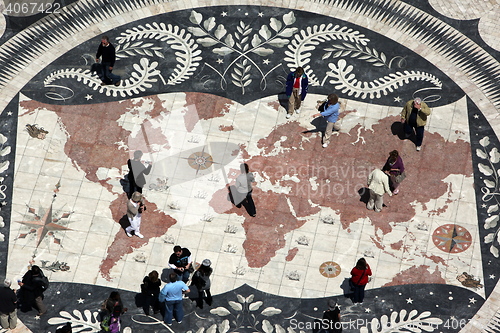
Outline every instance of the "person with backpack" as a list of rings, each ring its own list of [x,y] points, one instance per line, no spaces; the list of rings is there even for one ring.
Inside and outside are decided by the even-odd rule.
[[[118,291],[113,291],[107,299],[103,303],[101,307],[102,314],[101,316],[102,320],[100,325],[102,330],[105,332],[117,333],[120,332],[121,321],[120,316],[129,309],[123,307],[120,295]]]
[[[364,299],[364,292],[366,284],[369,282],[369,278],[372,274],[370,267],[364,258],[360,258],[357,262],[356,266],[351,270],[351,276],[350,283],[354,290],[353,303],[358,303],[362,304]]]
[[[18,282],[19,286],[20,286],[19,297],[21,305],[21,311],[26,312],[30,310],[34,307],[38,310],[38,316],[44,315],[47,311],[47,308],[43,302],[44,297],[43,292],[47,289],[49,285],[48,278],[44,275],[42,270],[37,265],[33,265],[25,274],[20,282]]]

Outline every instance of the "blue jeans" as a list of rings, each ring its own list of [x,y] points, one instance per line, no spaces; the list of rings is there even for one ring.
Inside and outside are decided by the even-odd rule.
[[[354,290],[353,303],[359,303],[363,302],[364,296],[365,285],[357,285],[354,283],[353,282]]]
[[[103,62],[102,65],[102,71],[100,76],[99,74],[100,79],[104,82],[108,84],[110,80],[113,85],[121,80],[121,77],[112,73],[109,69],[110,65],[110,63]]]
[[[190,275],[190,274],[189,270],[179,271],[180,270],[175,270],[175,271],[177,274],[177,281],[183,280],[182,281],[185,283],[187,283],[189,279]]]
[[[164,322],[167,324],[172,324],[172,318],[173,318],[178,322],[182,321],[184,315],[183,311],[182,300],[176,300],[174,301],[165,301],[165,311]]]

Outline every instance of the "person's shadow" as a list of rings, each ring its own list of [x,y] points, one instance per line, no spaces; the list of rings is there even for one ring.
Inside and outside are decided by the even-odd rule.
[[[278,95],[278,101],[280,105],[280,106],[284,108],[285,112],[287,112],[288,108],[289,101],[289,97],[287,96],[285,92],[280,92]]]
[[[415,143],[415,141],[416,137],[414,133],[409,136],[410,137],[406,137],[404,127],[404,123],[402,123],[399,121],[395,122],[391,125],[391,133],[396,136],[397,136],[399,140],[403,140],[408,139],[414,143]]]
[[[127,227],[131,225],[127,215],[126,214],[120,218],[119,222],[118,222],[123,229],[125,231]]]
[[[316,128],[309,130],[307,130],[302,132],[303,134],[310,133],[320,132],[323,133],[326,131],[327,123],[326,119],[325,118],[320,116],[313,119],[310,124],[314,126]]]
[[[358,194],[360,195],[360,201],[364,203],[365,205],[368,203],[370,196],[369,188],[368,187],[364,187],[358,190]]]
[[[342,282],[340,286],[340,287],[343,291],[344,297],[347,298],[352,299],[354,295],[354,291],[351,287],[350,280],[350,278],[345,278]]]

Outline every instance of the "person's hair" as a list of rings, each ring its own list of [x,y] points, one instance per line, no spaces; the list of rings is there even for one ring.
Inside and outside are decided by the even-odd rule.
[[[182,250],[181,246],[177,245],[175,247],[174,245],[173,251],[176,252],[182,251]]]
[[[105,41],[109,42],[109,37],[107,35],[103,35],[101,38],[101,40],[107,40]]]
[[[33,265],[31,269],[33,275],[37,275],[41,273],[41,270],[39,266],[35,265]]]
[[[298,77],[303,75],[304,73],[304,69],[301,67],[297,67],[295,73],[295,77]]]
[[[137,191],[133,193],[131,198],[132,200],[132,201],[136,202],[140,202],[142,199],[142,194],[139,192]]]
[[[421,104],[422,101],[420,97],[415,97],[413,102],[416,104]]]
[[[241,173],[249,173],[249,167],[247,163],[243,163],[241,164],[240,165],[240,169]]]
[[[115,300],[117,301],[121,301],[121,299],[120,295],[118,291],[112,291],[110,294],[109,299]]]
[[[177,274],[175,272],[171,272],[169,276],[169,281],[172,282],[176,282],[177,280]]]
[[[155,270],[151,271],[148,275],[148,276],[151,282],[153,282],[153,283],[158,281],[159,273]]]
[[[134,159],[139,159],[143,156],[143,152],[141,150],[137,150],[135,151],[134,152]]]
[[[396,162],[397,158],[398,158],[399,154],[397,150],[394,150],[389,153],[389,162],[392,163]]]
[[[209,277],[213,271],[213,269],[209,266],[200,265],[200,268],[199,266],[198,270],[201,274],[201,275]]]
[[[9,279],[5,279],[4,282],[4,286],[9,288],[11,285],[11,280]]]
[[[328,95],[328,99],[329,103],[333,104],[337,104],[339,100],[338,96],[335,94],[333,93]]]
[[[362,270],[368,269],[367,268],[367,263],[365,259],[364,258],[360,258],[357,262],[356,264],[356,268]]]

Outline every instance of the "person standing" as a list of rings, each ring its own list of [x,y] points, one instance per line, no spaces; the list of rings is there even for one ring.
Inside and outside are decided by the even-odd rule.
[[[328,328],[324,332],[333,333],[342,333],[342,326],[341,319],[340,310],[336,303],[332,298],[328,302],[328,308],[323,314],[323,322]]]
[[[136,192],[142,193],[143,188],[146,183],[145,175],[147,175],[151,172],[152,164],[148,163],[147,167],[140,161],[144,153],[140,150],[135,150],[134,153],[134,158],[127,161],[127,163],[129,170],[128,176],[129,184],[129,191],[128,195],[130,199],[132,195],[135,191]]]
[[[145,237],[140,233],[140,228],[142,216],[142,213],[146,210],[146,206],[144,205],[143,198],[142,194],[138,192],[134,192],[131,198],[127,203],[127,215],[130,225],[125,229],[127,237],[132,237],[132,232],[141,239]]]
[[[286,118],[290,118],[294,111],[298,114],[300,111],[301,103],[305,98],[307,94],[308,90],[308,78],[304,71],[303,67],[297,67],[295,72],[290,72],[287,77],[286,84],[286,94],[289,100],[288,107]]]
[[[121,297],[118,291],[112,291],[107,299],[103,303],[101,307],[102,312],[101,316],[102,320],[100,325],[103,331],[110,332],[120,332],[121,321],[120,316],[125,313],[128,309],[123,307]]]
[[[173,249],[174,253],[170,256],[169,261],[169,265],[177,275],[179,280],[181,280],[185,283],[187,283],[189,279],[190,274],[190,270],[192,263],[191,252],[186,248],[182,248],[177,244]]]
[[[236,205],[238,208],[242,205],[244,206],[250,216],[255,217],[256,215],[256,209],[255,204],[252,197],[252,185],[255,181],[253,174],[249,172],[249,166],[245,163],[241,163],[240,168],[241,173],[236,179],[235,186],[237,193],[237,200],[235,200]]]
[[[422,144],[424,136],[424,127],[426,124],[427,118],[431,113],[430,109],[425,102],[422,102],[421,98],[417,97],[415,99],[407,102],[403,109],[401,113],[401,122],[404,123],[405,137],[408,138],[414,133],[416,134],[416,140],[415,142],[417,151],[420,151]]]
[[[213,270],[211,267],[211,261],[208,259],[203,259],[202,263],[198,269],[194,273],[192,280],[192,285],[196,286],[198,292],[198,296],[196,299],[196,305],[201,309],[203,309],[203,303],[204,293],[206,293],[206,302],[210,307],[212,303],[212,298],[210,290],[211,283],[210,278],[211,273],[212,274]]]
[[[357,262],[355,267],[351,271],[351,281],[354,288],[354,292],[353,301],[355,303],[362,303],[364,299],[364,292],[366,285],[369,281],[369,278],[372,274],[370,267],[364,258],[360,258]]]
[[[17,324],[17,314],[16,310],[17,298],[15,292],[11,288],[11,280],[5,278],[4,282],[4,286],[0,290],[0,324],[3,329],[15,329]]]
[[[182,301],[183,293],[189,293],[190,291],[189,287],[182,281],[177,281],[177,275],[174,271],[169,276],[170,283],[168,283],[164,286],[159,295],[159,302],[164,303],[165,305],[165,311],[164,322],[168,325],[172,325],[172,321],[173,317],[179,324],[183,322],[182,321],[184,314],[183,310]]]
[[[370,194],[369,200],[367,204],[367,209],[371,210],[374,209],[376,213],[381,211],[383,206],[383,197],[384,193],[388,193],[392,197],[392,193],[389,186],[389,180],[388,176],[385,172],[380,169],[374,169],[368,177],[368,186]]]
[[[109,41],[109,37],[104,35],[101,39],[96,55],[96,62],[99,63],[99,58],[102,57],[101,66],[102,65],[100,78],[102,82],[101,85],[105,85],[112,84],[119,87],[120,83],[121,77],[112,73],[113,68],[116,60],[115,48]]]
[[[339,131],[340,127],[337,123],[339,116],[340,106],[339,97],[335,94],[329,94],[327,100],[324,104],[320,106],[319,113],[313,115],[313,117],[317,117],[322,116],[327,120],[327,126],[323,138],[323,142],[322,147],[324,148],[328,147],[333,130]]]
[[[41,316],[47,312],[47,308],[43,302],[44,297],[43,293],[48,286],[48,280],[44,275],[41,269],[37,265],[33,265],[30,270],[27,271],[20,282],[17,282],[21,288],[20,293],[20,299],[22,309],[30,310],[34,306],[38,311],[38,316]]]
[[[402,159],[397,150],[392,150],[382,170],[389,175],[390,185],[394,195],[397,195],[399,192],[399,185],[406,177],[404,164]]]
[[[150,312],[150,307],[152,307],[155,314],[160,311],[160,306],[158,298],[160,291],[161,281],[159,278],[159,273],[155,270],[154,270],[147,275],[149,276],[144,277],[143,282],[141,286],[141,290],[145,297],[143,309],[146,315],[149,316]]]

